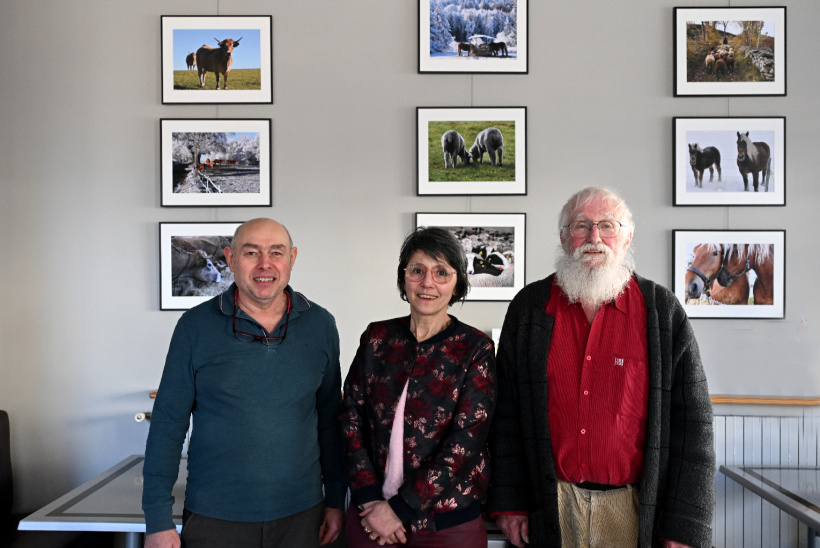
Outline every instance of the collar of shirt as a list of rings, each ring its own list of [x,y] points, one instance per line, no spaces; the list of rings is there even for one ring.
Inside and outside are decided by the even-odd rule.
[[[293,290],[289,284],[285,289],[290,297],[291,303],[291,319],[299,316],[299,312],[303,312],[312,306],[305,296],[300,293]],[[235,301],[234,297],[237,287],[234,282],[226,291],[219,295],[218,305],[220,310],[224,315],[230,316],[234,315]],[[241,309],[237,311],[238,316],[249,318]]]

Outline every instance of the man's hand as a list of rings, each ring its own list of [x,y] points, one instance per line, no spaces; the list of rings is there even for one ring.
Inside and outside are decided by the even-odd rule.
[[[145,538],[144,548],[180,548],[181,544],[179,535],[175,529],[171,529],[169,530],[163,531],[147,535]]]
[[[324,508],[324,519],[319,532],[319,544],[322,545],[330,543],[337,539],[344,525],[344,512],[342,509],[330,508]]]
[[[529,543],[528,524],[528,516],[508,515],[499,515],[496,519],[497,523],[512,544],[520,548],[523,548],[525,543]]]

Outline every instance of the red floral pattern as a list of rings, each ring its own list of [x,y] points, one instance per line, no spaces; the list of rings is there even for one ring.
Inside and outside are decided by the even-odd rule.
[[[409,330],[409,317],[371,324],[361,337],[360,345],[345,382],[345,408],[341,416],[354,503],[359,504],[381,497],[381,489],[395,409],[405,384],[409,380],[404,420],[404,484],[400,487],[399,496],[417,515],[409,524],[412,531],[435,531],[433,514],[463,509],[482,499],[488,487],[489,467],[486,440],[495,405],[495,363],[493,342],[484,334],[454,319],[449,327],[429,340],[418,343]]]

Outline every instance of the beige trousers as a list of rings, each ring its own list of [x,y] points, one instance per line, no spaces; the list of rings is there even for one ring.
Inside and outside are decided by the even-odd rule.
[[[582,489],[572,483],[558,480],[558,494],[560,525],[562,538],[562,548],[636,548],[638,541],[638,511],[639,503],[637,487],[631,486],[605,491],[598,491]]]

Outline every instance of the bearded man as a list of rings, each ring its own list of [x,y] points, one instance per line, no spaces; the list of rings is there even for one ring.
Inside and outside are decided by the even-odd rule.
[[[511,302],[503,325],[497,356],[497,409],[490,435],[492,471],[488,508],[506,535],[515,546],[652,547],[711,546],[715,483],[711,401],[695,337],[682,306],[671,291],[634,273],[634,261],[630,246],[635,226],[625,202],[611,190],[590,186],[571,197],[562,210],[559,225],[560,246],[555,274],[526,286]]]

